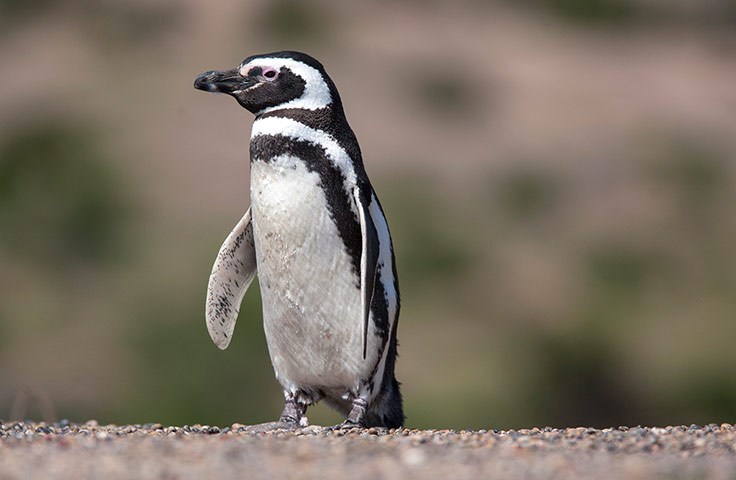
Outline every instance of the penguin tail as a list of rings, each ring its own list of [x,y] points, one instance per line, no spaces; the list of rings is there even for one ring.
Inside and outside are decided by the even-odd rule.
[[[367,409],[365,419],[365,426],[370,427],[374,426],[378,427],[395,428],[403,427],[405,418],[403,411],[403,405],[402,396],[399,388],[400,384],[394,377],[390,381],[385,383],[382,391],[376,396]]]
[[[366,413],[365,423],[367,427],[374,426],[380,426],[388,428],[396,428],[403,427],[405,418],[403,410],[403,402],[400,390],[400,384],[395,377],[395,363],[397,355],[397,348],[398,344],[396,336],[397,322],[395,322],[392,329],[388,347],[388,351],[381,384],[381,389],[368,407]]]

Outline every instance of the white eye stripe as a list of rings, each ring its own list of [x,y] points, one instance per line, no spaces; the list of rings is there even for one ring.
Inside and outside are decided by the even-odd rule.
[[[269,107],[258,113],[262,114],[271,111],[284,108],[302,108],[312,110],[322,108],[332,103],[332,100],[329,88],[322,75],[318,70],[304,63],[288,58],[257,58],[239,68],[241,75],[246,76],[249,70],[259,65],[263,69],[272,69],[278,72],[285,67],[295,74],[302,78],[306,83],[304,91],[300,97],[278,106]]]

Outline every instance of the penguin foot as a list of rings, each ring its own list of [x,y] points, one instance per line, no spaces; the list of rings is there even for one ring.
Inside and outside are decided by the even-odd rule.
[[[346,419],[346,420],[339,424],[328,428],[328,430],[333,431],[343,430],[361,429],[365,428],[365,425],[358,423],[354,423]]]
[[[350,412],[347,418],[344,423],[351,423],[357,425],[364,425],[364,418],[366,413],[367,405],[368,405],[367,401],[359,397],[352,400],[352,407]]]
[[[367,401],[359,397],[353,399],[351,411],[345,421],[331,428],[334,430],[346,430],[356,428],[365,428],[365,424],[364,420],[367,407]]]
[[[246,432],[265,432],[277,430],[281,430],[292,431],[309,426],[308,418],[305,416],[307,407],[304,403],[297,402],[295,395],[288,394],[285,399],[284,408],[278,421],[259,424],[246,427]]]

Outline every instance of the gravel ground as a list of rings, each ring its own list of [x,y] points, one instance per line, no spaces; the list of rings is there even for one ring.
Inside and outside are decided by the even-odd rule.
[[[468,478],[547,479],[592,478],[598,479],[735,479],[736,475],[736,427],[729,424],[656,428],[624,427],[603,429],[581,428],[555,429],[550,428],[501,431],[400,430],[362,429],[335,431],[313,426],[294,432],[249,433],[238,423],[226,428],[197,425],[178,427],[155,424],[118,426],[102,426],[92,419],[85,424],[16,422],[0,424],[0,479],[56,478],[65,479],[131,478],[140,479],[239,478],[346,478],[357,479]]]

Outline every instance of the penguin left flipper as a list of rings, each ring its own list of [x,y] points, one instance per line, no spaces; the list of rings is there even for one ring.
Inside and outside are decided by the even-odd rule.
[[[374,289],[379,253],[379,243],[377,231],[369,210],[372,199],[372,188],[356,186],[353,193],[359,215],[362,237],[361,270],[361,288],[362,322],[361,336],[362,344],[362,358],[366,359],[369,318]]]
[[[221,246],[211,272],[208,285],[206,304],[206,320],[207,328],[212,340],[219,348],[224,350],[229,345],[238,315],[240,305],[246,292],[257,272],[257,267],[251,219],[251,209],[249,208]]]

